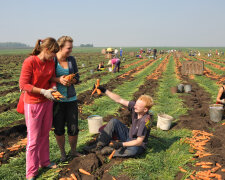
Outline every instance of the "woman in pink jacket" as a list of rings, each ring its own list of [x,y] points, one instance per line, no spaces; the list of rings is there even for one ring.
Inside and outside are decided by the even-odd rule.
[[[24,97],[24,111],[27,129],[27,136],[26,159],[26,178],[29,180],[33,180],[38,173],[39,166],[40,167],[56,168],[56,164],[50,162],[49,157],[49,133],[52,125],[53,113],[53,102],[54,98],[52,95],[52,90],[48,90],[55,85],[49,80],[55,76],[55,64],[53,59],[58,51],[59,47],[55,39],[51,38],[47,38],[43,40],[38,40],[32,53],[23,63],[19,82],[20,90],[25,92]]]

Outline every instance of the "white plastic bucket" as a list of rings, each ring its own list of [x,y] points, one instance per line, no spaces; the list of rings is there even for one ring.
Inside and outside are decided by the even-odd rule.
[[[169,115],[165,114],[158,114],[157,127],[158,128],[159,128],[163,130],[169,130],[173,119],[173,117]]]
[[[224,113],[224,109],[222,104],[211,104],[209,107],[210,120],[214,122],[220,122],[222,119]]]
[[[87,118],[88,122],[89,131],[90,133],[95,134],[99,133],[99,129],[103,124],[103,118],[101,116],[97,115],[93,115],[91,116],[90,116]]]
[[[85,67],[85,64],[82,64],[82,67]]]
[[[112,67],[109,67],[109,72],[112,72]]]

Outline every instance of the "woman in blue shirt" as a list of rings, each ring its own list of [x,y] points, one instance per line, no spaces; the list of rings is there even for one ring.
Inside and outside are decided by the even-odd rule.
[[[65,142],[65,125],[67,125],[67,130],[69,142],[71,149],[71,156],[79,156],[80,154],[76,151],[76,147],[77,143],[79,129],[78,128],[78,109],[76,92],[73,84],[77,84],[79,81],[79,76],[76,61],[74,57],[70,56],[73,46],[73,39],[68,36],[62,36],[57,41],[59,45],[60,49],[56,55],[55,62],[56,74],[56,78],[54,78],[54,81],[57,82],[57,89],[65,98],[58,102],[54,102],[53,115],[53,125],[55,129],[54,131],[55,135],[61,154],[61,161],[66,161]],[[76,73],[75,77],[71,81],[65,80],[65,76],[72,73]]]

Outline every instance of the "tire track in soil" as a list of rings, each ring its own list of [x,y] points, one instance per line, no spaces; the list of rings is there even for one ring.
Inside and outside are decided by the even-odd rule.
[[[206,145],[207,152],[209,152],[213,155],[200,158],[196,158],[196,160],[208,162],[213,162],[213,166],[217,163],[222,164],[220,165],[225,166],[225,156],[224,152],[225,142],[225,136],[224,132],[225,130],[225,126],[221,126],[221,124],[216,123],[210,120],[209,111],[209,106],[211,103],[211,95],[207,92],[194,81],[187,76],[181,76],[181,80],[186,84],[190,84],[192,87],[192,91],[188,93],[188,95],[181,94],[181,98],[184,102],[188,109],[188,114],[180,117],[178,123],[171,129],[178,129],[187,128],[191,130],[199,130],[209,132],[214,135]],[[206,170],[199,167],[193,167],[190,162],[186,165],[195,170],[199,171]],[[183,173],[179,172],[175,179],[179,180],[183,178]],[[222,175],[225,179],[225,173],[219,170],[218,173]]]
[[[108,172],[108,171],[113,165],[118,164],[125,160],[124,158],[113,158],[109,163],[105,163],[105,157],[102,155],[98,153],[91,153],[84,157],[78,157],[73,159],[68,166],[63,169],[59,174],[59,178],[62,177],[70,177],[71,174],[74,173],[78,180],[96,180],[100,178],[102,180],[108,180],[112,179],[112,177]],[[157,73],[165,67],[168,62],[168,59],[166,62],[165,60],[164,66],[160,66],[163,62],[158,66],[161,68],[156,68],[156,70],[151,74],[157,74],[154,79],[148,79],[149,75],[147,78],[146,76],[146,80],[144,84],[140,86],[138,91],[134,93],[133,97],[134,97],[135,101],[140,95],[145,94],[152,96],[154,99],[156,89],[158,88],[158,80],[162,75],[162,73]],[[130,124],[130,113],[127,108],[120,108],[118,112],[119,113],[119,117],[118,119],[127,125]],[[79,168],[85,169],[86,171],[90,172],[94,172],[93,176],[89,176],[79,173]],[[123,175],[115,178],[118,180],[129,180],[129,178]],[[104,117],[104,121],[108,121],[114,116],[106,116],[108,117]],[[91,144],[96,143],[94,139],[89,142],[86,144]],[[166,57],[169,59],[168,56]]]

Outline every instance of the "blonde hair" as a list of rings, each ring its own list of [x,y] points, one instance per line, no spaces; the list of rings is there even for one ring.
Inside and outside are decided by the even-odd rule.
[[[39,55],[42,51],[43,49],[47,48],[48,50],[49,51],[53,53],[57,53],[59,51],[59,47],[55,39],[50,37],[47,38],[43,40],[39,39],[38,39],[33,50],[32,51],[31,55]]]
[[[144,106],[148,109],[149,109],[154,105],[153,98],[151,96],[147,95],[142,95],[137,99],[143,101],[147,104]]]
[[[70,42],[73,43],[73,39],[69,36],[61,36],[57,41],[58,44],[60,48],[63,48],[66,42]]]

